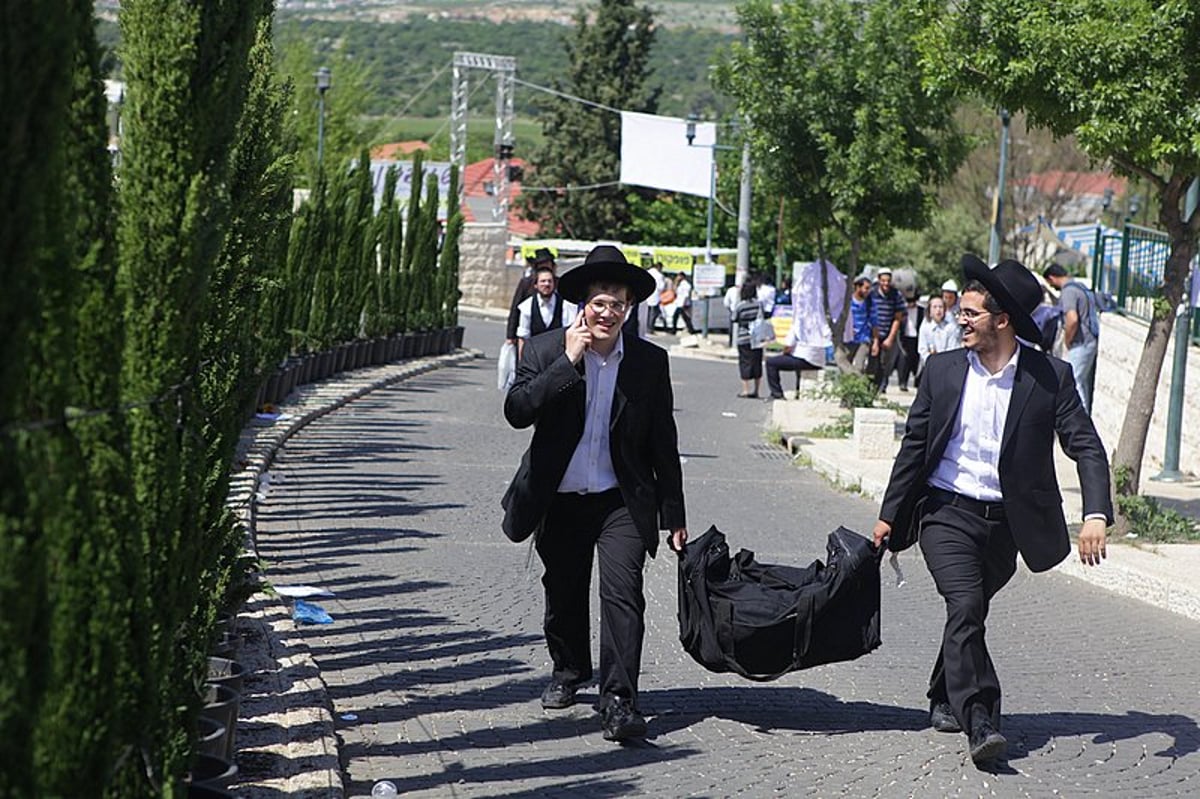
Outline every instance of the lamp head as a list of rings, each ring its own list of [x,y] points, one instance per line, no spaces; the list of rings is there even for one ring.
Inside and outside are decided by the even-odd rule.
[[[688,115],[686,123],[686,128],[685,133],[689,147],[693,145],[696,134],[697,115],[693,113]]]

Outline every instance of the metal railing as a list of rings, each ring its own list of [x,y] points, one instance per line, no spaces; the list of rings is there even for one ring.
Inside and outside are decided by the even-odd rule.
[[[1103,228],[1097,227],[1092,274],[1092,286],[1095,291],[1115,298],[1118,312],[1148,321],[1153,317],[1155,301],[1160,297],[1167,260],[1171,248],[1169,235],[1164,232],[1132,224],[1126,224],[1120,235],[1105,233]],[[1200,344],[1200,315],[1190,308],[1190,339],[1193,344]],[[1190,298],[1190,292],[1185,290],[1185,297]]]

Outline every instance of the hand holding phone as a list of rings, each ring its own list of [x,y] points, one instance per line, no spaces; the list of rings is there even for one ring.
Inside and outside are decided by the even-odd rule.
[[[567,356],[573,364],[578,364],[586,350],[591,346],[592,340],[591,333],[586,324],[585,312],[580,312],[571,326],[567,328],[565,335],[565,348]]]

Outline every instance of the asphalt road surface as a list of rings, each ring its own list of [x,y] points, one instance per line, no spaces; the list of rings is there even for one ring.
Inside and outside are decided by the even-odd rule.
[[[468,319],[466,343],[488,357],[425,374],[370,395],[312,423],[283,447],[272,470],[283,475],[259,510],[258,539],[271,581],[322,585],[337,595],[321,603],[335,618],[332,625],[305,627],[305,637],[329,687],[349,796],[368,796],[375,780],[390,779],[405,797],[948,796],[1200,796],[1200,627],[1187,619],[1055,574],[1019,573],[993,603],[988,640],[1004,686],[1004,730],[1010,741],[1009,759],[991,771],[976,770],[966,753],[965,737],[929,730],[924,689],[943,623],[943,609],[918,555],[901,556],[908,582],[900,588],[885,567],[881,649],[857,661],[818,667],[764,685],[706,672],[678,644],[675,555],[664,547],[647,568],[647,630],[639,702],[651,723],[645,744],[617,745],[601,739],[594,684],[568,711],[543,711],[538,700],[550,668],[541,637],[541,566],[527,545],[513,545],[500,533],[500,498],[530,435],[504,423],[494,369],[502,325]],[[877,507],[796,466],[764,437],[767,404],[738,398],[736,364],[674,358],[672,364],[690,530],[695,537],[713,523],[764,562],[802,565],[823,557],[826,535],[838,525],[869,533]]]

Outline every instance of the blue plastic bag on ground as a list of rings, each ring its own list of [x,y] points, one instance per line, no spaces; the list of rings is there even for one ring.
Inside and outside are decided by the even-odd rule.
[[[294,620],[301,623],[320,624],[329,624],[333,622],[332,618],[321,606],[301,600],[296,600],[293,615]]]

